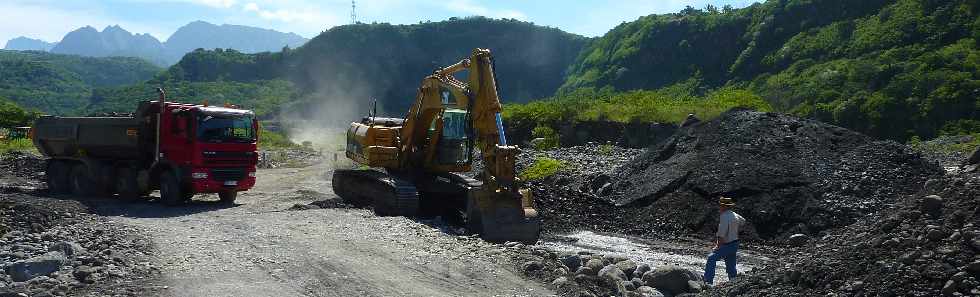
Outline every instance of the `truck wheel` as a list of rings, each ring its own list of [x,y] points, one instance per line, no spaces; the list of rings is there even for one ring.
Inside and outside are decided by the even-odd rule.
[[[70,192],[71,188],[69,180],[70,167],[65,162],[56,160],[51,160],[48,164],[46,172],[46,179],[50,193],[53,194],[64,194]]]
[[[237,191],[223,191],[218,193],[221,202],[225,204],[233,204],[235,201],[237,197]]]
[[[179,205],[184,201],[178,181],[174,173],[169,171],[163,173],[160,177],[160,190],[161,200],[164,204],[172,206]]]
[[[129,200],[136,199],[143,196],[139,188],[136,174],[134,170],[128,167],[119,167],[116,172],[116,190],[121,198]]]
[[[189,201],[197,194],[192,191],[188,189],[183,189],[182,192],[182,197],[184,201]]]
[[[97,191],[96,189],[97,185],[89,175],[87,167],[85,164],[75,164],[71,170],[71,179],[72,193],[81,196],[90,196],[95,195]]]

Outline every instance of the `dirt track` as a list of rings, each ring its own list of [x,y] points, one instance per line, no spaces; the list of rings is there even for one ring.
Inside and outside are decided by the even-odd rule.
[[[304,204],[332,195],[328,179],[322,177],[330,171],[322,165],[298,169],[273,169],[260,171],[256,188],[240,195],[235,206],[217,205],[217,197],[195,197],[195,202],[184,207],[166,208],[157,203],[106,203],[94,210],[126,225],[133,225],[149,232],[158,251],[154,262],[162,269],[163,296],[546,296],[554,294],[535,282],[524,279],[497,255],[493,245],[466,237],[450,236],[423,222],[400,217],[376,217],[367,209],[328,209],[293,211],[286,210],[296,203]]]

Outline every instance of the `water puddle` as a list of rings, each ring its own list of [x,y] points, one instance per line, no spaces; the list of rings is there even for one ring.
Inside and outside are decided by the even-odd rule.
[[[620,256],[628,258],[638,263],[644,263],[656,267],[668,265],[675,265],[689,269],[699,274],[703,272],[707,256],[710,252],[711,244],[706,242],[702,247],[690,243],[640,239],[617,235],[596,233],[587,231],[577,231],[569,234],[543,239],[539,244],[557,252],[570,253],[576,253],[580,251],[587,251],[595,254]],[[740,251],[737,270],[741,273],[748,271],[770,260],[769,258],[745,251]],[[727,276],[724,269],[724,261],[719,261],[716,270],[716,283],[727,281]]]

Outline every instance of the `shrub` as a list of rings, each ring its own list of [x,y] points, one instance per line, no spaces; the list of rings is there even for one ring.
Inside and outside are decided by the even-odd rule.
[[[23,151],[27,152],[36,151],[35,147],[30,139],[13,139],[9,140],[0,140],[0,154],[7,153],[11,151]]]
[[[542,150],[546,150],[558,147],[559,143],[559,138],[557,132],[553,129],[547,126],[536,126],[532,131],[532,137],[536,139],[539,138],[543,139],[543,141],[533,143],[535,149]]]
[[[564,162],[558,160],[547,158],[539,158],[529,167],[519,174],[520,178],[525,181],[530,181],[543,179],[552,176],[567,166]]]

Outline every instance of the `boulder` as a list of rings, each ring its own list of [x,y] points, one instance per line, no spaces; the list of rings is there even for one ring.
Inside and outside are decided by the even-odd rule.
[[[797,233],[799,234],[794,234],[789,237],[788,242],[791,246],[799,247],[804,245],[809,241],[809,237],[807,235]]]
[[[957,287],[956,282],[952,280],[948,280],[943,287],[942,286],[941,292],[943,296],[953,296],[953,294],[957,291]]]
[[[619,267],[614,264],[610,264],[602,268],[598,273],[599,278],[608,284],[616,284],[628,279],[627,278],[626,275]]]
[[[588,261],[587,261],[584,266],[589,268],[596,272],[603,268],[605,266],[602,260],[596,259],[592,259]]]
[[[971,155],[967,160],[965,163],[969,165],[980,164],[980,147],[978,147]]]
[[[13,281],[18,282],[27,281],[39,276],[46,276],[60,269],[60,267],[68,263],[67,257],[62,252],[49,252],[43,255],[25,260],[18,261],[7,267],[7,273]]]
[[[944,203],[943,199],[937,195],[929,195],[924,197],[921,203],[920,207],[922,212],[930,215],[934,217],[941,216],[943,211]]]
[[[665,297],[665,295],[661,292],[654,288],[649,286],[642,286],[638,288],[637,287],[637,291],[641,296],[646,297]]]
[[[627,278],[632,278],[638,266],[637,265],[634,261],[630,260],[623,260],[625,261],[620,261],[617,263],[615,265],[626,274]]]
[[[971,272],[975,274],[980,274],[980,261],[976,261],[971,263],[966,266],[967,271]]]
[[[525,272],[525,273],[529,273],[541,270],[544,267],[542,263],[537,261],[529,261],[525,263],[524,262],[523,268]]]
[[[570,271],[574,271],[578,269],[581,265],[582,264],[582,260],[580,256],[576,254],[577,255],[568,255],[561,257],[561,261]]]
[[[74,242],[60,241],[49,246],[48,249],[50,251],[55,251],[63,253],[66,257],[70,258],[74,258],[75,256],[87,253],[86,249]]]
[[[644,274],[653,269],[647,264],[641,264],[637,266],[632,275],[633,278],[641,278]]]
[[[568,277],[562,276],[557,278],[551,283],[556,287],[561,288],[569,286],[572,284],[572,281],[567,278]]]
[[[577,275],[581,275],[592,276],[596,275],[596,271],[592,270],[590,267],[586,267],[582,266],[584,267],[579,267],[579,269],[574,273]]]
[[[644,274],[642,278],[646,285],[666,292],[675,295],[685,293],[690,293],[691,289],[688,282],[691,281],[701,281],[700,277],[695,273],[687,269],[675,266],[666,266],[655,269]]]
[[[632,281],[622,281],[622,286],[628,291],[635,291],[637,287],[636,286]]]

